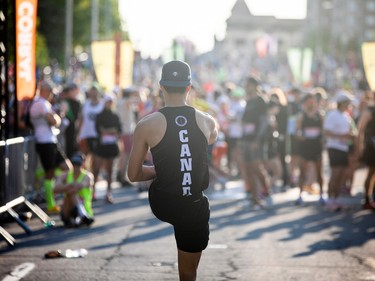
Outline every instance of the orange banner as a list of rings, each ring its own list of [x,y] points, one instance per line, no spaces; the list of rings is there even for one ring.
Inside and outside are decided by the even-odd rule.
[[[37,0],[16,0],[16,51],[17,61],[16,72],[17,94],[17,99],[21,100],[25,98],[32,98],[34,95],[36,84],[35,70],[36,66],[35,50],[36,46],[36,30]]]

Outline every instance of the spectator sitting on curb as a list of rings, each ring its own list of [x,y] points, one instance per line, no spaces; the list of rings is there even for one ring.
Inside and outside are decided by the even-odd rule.
[[[57,178],[56,186],[54,192],[57,193],[63,193],[64,195],[63,203],[61,209],[61,218],[65,226],[70,227],[74,227],[84,225],[91,225],[94,221],[92,206],[92,191],[94,182],[92,173],[82,168],[84,161],[84,155],[81,153],[77,153],[72,156],[71,161],[73,165],[73,169],[66,172]]]

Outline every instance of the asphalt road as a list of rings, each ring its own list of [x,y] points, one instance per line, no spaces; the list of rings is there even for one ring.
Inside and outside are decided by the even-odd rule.
[[[375,212],[361,210],[362,185],[366,171],[362,170],[357,173],[353,192],[354,196],[343,198],[348,207],[341,212],[329,212],[318,204],[316,195],[304,194],[305,203],[300,207],[293,204],[299,191],[295,188],[282,193],[274,193],[274,206],[269,210],[252,210],[245,199],[241,181],[229,182],[225,191],[208,191],[211,207],[211,233],[209,246],[203,253],[198,274],[198,280],[226,280],[265,281],[271,280],[336,281],[375,280]],[[2,226],[17,239],[16,247],[10,247],[0,239],[0,281],[33,280],[44,281],[105,280],[178,280],[176,252],[173,231],[170,226],[155,219],[148,206],[147,193],[140,193],[134,188],[114,188],[115,205],[110,205],[99,199],[94,205],[96,221],[90,228],[64,229],[58,216],[52,216],[56,221],[55,227],[45,227],[36,217],[27,223],[33,231],[32,235],[28,235],[15,223],[9,223]],[[87,249],[87,256],[80,258],[67,258],[45,259],[44,254],[49,251],[59,249],[64,253],[68,249],[81,249]],[[104,196],[104,187],[101,187],[99,197]]]

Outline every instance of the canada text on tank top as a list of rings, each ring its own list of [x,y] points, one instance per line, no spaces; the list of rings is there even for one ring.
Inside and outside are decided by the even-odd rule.
[[[183,172],[182,187],[182,195],[185,196],[191,196],[191,189],[192,179],[191,175],[192,169],[192,157],[189,146],[188,141],[189,141],[188,132],[186,129],[181,129],[179,132],[179,139],[181,144],[180,163],[181,163],[180,170],[182,174]],[[177,116],[176,119],[176,124],[180,118],[183,122],[187,119],[183,116]]]
[[[187,106],[174,108],[169,107],[158,110],[166,117],[167,123],[167,128],[164,136],[160,143],[151,149],[152,156],[157,174],[157,176],[153,183],[156,188],[162,191],[184,197],[197,196],[205,189],[208,184],[208,179],[207,140],[197,124],[195,117],[195,109]]]

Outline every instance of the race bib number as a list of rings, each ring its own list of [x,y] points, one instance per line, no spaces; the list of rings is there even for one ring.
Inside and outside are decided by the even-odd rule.
[[[316,138],[321,135],[321,131],[320,128],[316,127],[311,127],[309,128],[305,128],[304,131],[304,137],[307,138]]]
[[[101,137],[101,143],[104,144],[115,144],[117,141],[117,137],[112,135],[105,135]]]

